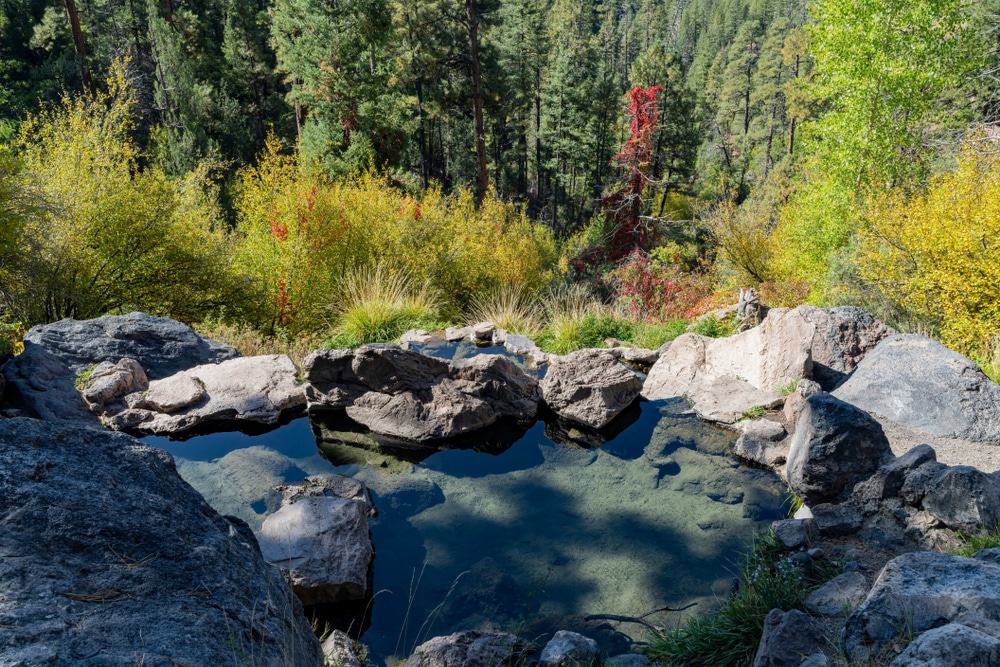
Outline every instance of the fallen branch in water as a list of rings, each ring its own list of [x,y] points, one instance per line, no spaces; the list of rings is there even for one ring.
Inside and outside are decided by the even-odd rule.
[[[584,621],[599,620],[607,620],[611,621],[637,623],[644,625],[655,631],[662,631],[662,627],[656,626],[645,619],[654,614],[668,611],[673,612],[678,612],[688,609],[697,605],[697,602],[693,602],[680,608],[673,608],[668,606],[651,611],[637,617],[608,614],[595,614],[584,617]]]

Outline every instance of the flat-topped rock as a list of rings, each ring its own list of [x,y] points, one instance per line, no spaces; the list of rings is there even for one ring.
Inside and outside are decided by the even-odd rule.
[[[550,408],[561,416],[597,429],[602,428],[629,406],[639,395],[642,389],[642,382],[635,373],[618,362],[609,351],[597,349],[584,349],[554,360],[540,386],[543,399]]]
[[[860,362],[851,376],[834,393],[837,397],[862,409],[934,435],[957,438],[1000,446],[1000,387],[988,379],[972,361],[934,341],[916,334],[888,336]]]
[[[301,607],[278,571],[264,561],[252,532],[240,520],[219,516],[194,489],[178,476],[171,455],[124,434],[80,428],[77,424],[20,418],[0,420],[0,628],[2,665],[73,665],[83,667],[134,667],[138,663],[149,665],[230,665],[237,651],[254,655],[254,664],[283,667],[294,654],[296,665],[319,667],[323,662],[320,646]]]
[[[147,391],[124,396],[125,405],[121,410],[108,410],[104,421],[113,428],[132,429],[158,434],[173,434],[210,423],[249,422],[268,425],[277,423],[284,411],[306,406],[305,388],[298,382],[298,369],[287,355],[266,355],[255,357],[235,358],[220,363],[198,366],[161,380],[151,380]]]

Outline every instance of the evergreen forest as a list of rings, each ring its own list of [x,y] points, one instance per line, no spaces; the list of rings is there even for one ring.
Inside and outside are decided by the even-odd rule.
[[[607,336],[652,348],[691,327],[710,336],[730,333],[733,324],[704,314],[734,303],[740,288],[755,287],[768,306],[860,305],[901,330],[926,333],[975,358],[995,378],[1000,370],[1000,153],[995,0],[194,0],[0,0],[0,351],[14,349],[26,326],[59,319],[139,310],[176,318],[251,349],[392,340],[405,331],[489,318],[558,352],[602,343]]]

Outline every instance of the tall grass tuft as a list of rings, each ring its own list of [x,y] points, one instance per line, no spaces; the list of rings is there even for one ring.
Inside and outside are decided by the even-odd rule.
[[[650,657],[667,665],[691,667],[744,667],[752,664],[763,629],[763,620],[770,610],[777,608],[786,610],[802,608],[805,595],[810,591],[810,582],[804,581],[802,571],[783,554],[780,543],[773,531],[758,533],[750,552],[740,561],[739,572],[740,587],[719,609],[704,616],[693,618],[683,627],[655,636],[648,651]]]
[[[392,272],[381,265],[360,267],[348,272],[341,283],[342,303],[332,306],[337,318],[333,337],[326,343],[339,347],[353,347],[369,343],[393,341],[409,329],[427,325],[437,319],[441,303],[428,281],[416,283],[407,272]]]
[[[512,333],[524,335],[534,338],[541,334],[544,328],[544,313],[537,299],[537,295],[520,284],[506,284],[482,294],[475,295],[472,299],[468,313],[469,323],[486,322],[493,322],[496,326]]]
[[[1000,334],[996,334],[990,338],[989,342],[985,347],[985,351],[973,359],[980,367],[984,374],[994,382],[1000,384]]]
[[[550,290],[543,300],[548,322],[546,330],[538,342],[545,350],[559,354],[564,354],[589,346],[603,346],[603,339],[599,342],[594,340],[593,331],[588,331],[588,327],[593,330],[596,319],[602,316],[611,319],[607,310],[582,284],[560,285]]]

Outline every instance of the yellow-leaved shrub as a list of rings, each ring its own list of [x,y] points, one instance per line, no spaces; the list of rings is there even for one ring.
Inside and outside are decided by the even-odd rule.
[[[966,353],[978,353],[984,351],[991,337],[1000,330],[1000,159],[994,151],[980,151],[981,142],[969,141],[960,156],[956,170],[933,181],[925,194],[910,197],[900,194],[891,195],[873,203],[869,212],[870,225],[862,234],[857,258],[862,275],[888,297],[904,308],[938,325],[943,343]]]

